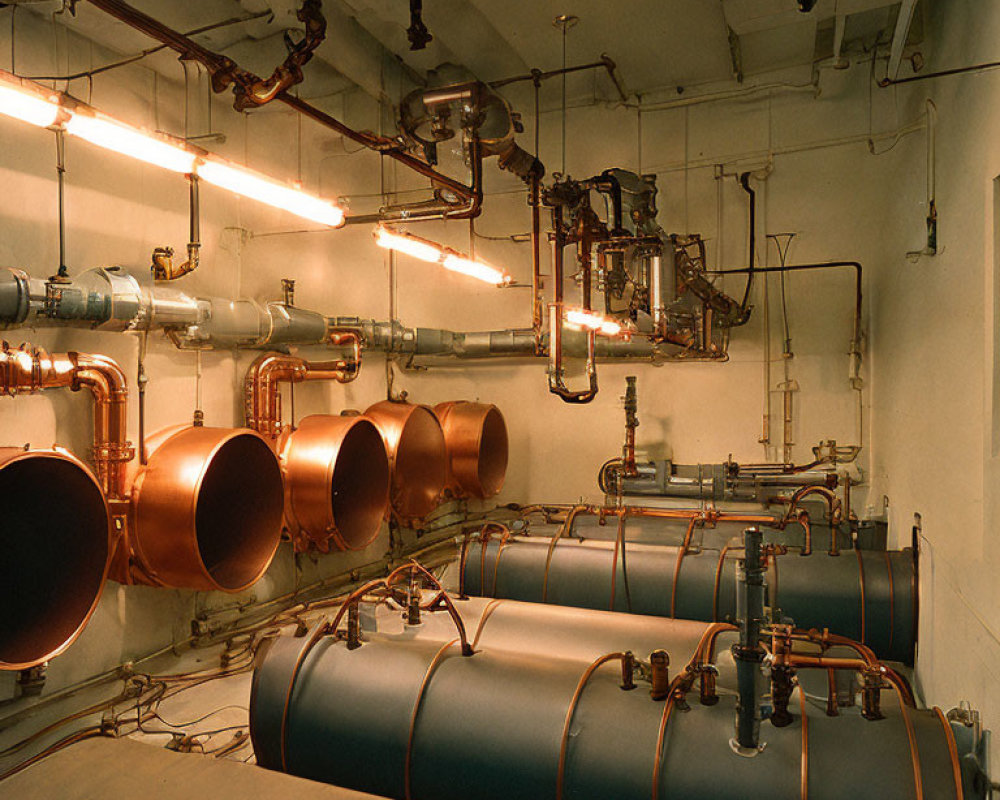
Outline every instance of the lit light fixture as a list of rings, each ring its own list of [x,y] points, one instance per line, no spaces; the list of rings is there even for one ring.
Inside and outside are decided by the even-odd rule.
[[[8,116],[41,127],[48,127],[54,125],[58,118],[61,109],[57,94],[44,92],[40,86],[37,91],[32,85],[22,83],[13,74],[0,72],[0,114]]]
[[[378,246],[398,251],[429,263],[438,263],[446,269],[498,286],[505,286],[511,283],[511,277],[504,271],[477,260],[471,259],[449,248],[406,232],[401,232],[379,225],[375,230],[375,241]]]
[[[437,245],[409,234],[399,233],[379,225],[375,232],[375,241],[378,246],[400,252],[430,263],[437,263],[442,258],[442,249]]]
[[[209,183],[329,227],[341,227],[345,221],[344,211],[330,202],[243,167],[231,164],[184,141],[162,133],[147,131],[116,120],[65,94],[55,91],[6,71],[0,69],[0,113],[42,127],[55,127],[98,146],[177,173],[197,175]]]
[[[564,313],[566,322],[579,329],[593,330],[602,335],[612,337],[621,335],[625,329],[621,324],[598,313],[578,308],[567,308]]]
[[[184,148],[183,143],[173,144],[168,141],[166,136],[153,134],[118,122],[100,114],[87,111],[73,110],[69,119],[65,124],[66,132],[98,146],[174,172],[193,173],[196,155]]]
[[[450,253],[445,255],[442,264],[448,270],[472,277],[484,282],[496,285],[510,284],[511,280],[510,276],[500,270],[481,262],[476,261],[460,255]]]
[[[199,162],[196,168],[197,175],[208,183],[327,226],[338,227],[345,223],[344,211],[332,203],[281,183],[243,167],[229,165],[213,159]]]

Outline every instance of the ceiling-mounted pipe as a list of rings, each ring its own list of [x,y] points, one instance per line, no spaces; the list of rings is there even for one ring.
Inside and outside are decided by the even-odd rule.
[[[101,486],[84,464],[64,450],[28,450],[24,448],[0,448],[0,494],[4,499],[3,524],[0,534],[3,555],[0,559],[0,670],[22,670],[50,660],[68,648],[82,631],[97,606],[104,585],[113,543],[110,514]]]
[[[182,58],[195,60],[205,66],[212,77],[213,90],[220,93],[233,84],[239,105],[241,96],[253,96],[253,87],[264,83],[263,79],[239,67],[232,59],[212,52],[198,43],[120,0],[88,0],[91,4],[178,52]],[[455,198],[449,217],[478,216],[481,204],[481,187],[465,185],[439,172],[428,164],[405,151],[395,139],[353,129],[313,105],[282,90],[267,98],[277,100],[319,123],[363,146],[393,159],[433,181],[436,189],[449,191]]]
[[[285,483],[285,526],[297,551],[357,550],[368,546],[378,533],[389,504],[390,477],[388,456],[380,433],[372,421],[360,416],[311,415],[295,426],[282,424],[279,385],[283,382],[330,380],[346,383],[357,377],[361,362],[360,340],[354,333],[333,332],[330,339],[332,345],[354,345],[353,359],[327,362],[310,362],[295,356],[264,354],[253,363],[245,380],[244,400],[247,425],[269,439],[280,457]]]

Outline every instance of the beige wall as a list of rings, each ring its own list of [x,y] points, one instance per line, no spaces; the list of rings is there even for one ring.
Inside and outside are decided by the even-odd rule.
[[[635,109],[585,105],[569,110],[568,172],[580,178],[613,166],[659,174],[661,222],[668,231],[703,233],[712,266],[742,267],[746,259],[746,198],[732,177],[716,181],[714,164],[728,172],[772,168],[759,188],[759,261],[778,263],[763,234],[795,231],[791,262],[854,259],[865,263],[865,329],[871,328],[864,365],[862,468],[872,487],[858,490],[856,504],[878,511],[887,495],[896,543],[907,543],[914,511],[922,514],[925,539],[919,679],[929,701],[946,707],[967,696],[993,720],[1000,717],[996,678],[1000,598],[993,577],[1000,550],[990,536],[995,502],[983,485],[997,470],[989,448],[992,432],[992,241],[992,179],[1000,173],[1000,152],[994,144],[997,72],[869,93],[868,66],[823,71],[818,95],[799,90],[640,114]],[[543,363],[504,362],[397,372],[395,386],[420,403],[473,397],[499,404],[510,425],[512,468],[500,502],[596,500],[595,470],[621,447],[624,375],[639,375],[639,448],[686,463],[773,458],[759,443],[764,398],[763,291],[758,283],[752,322],[733,333],[729,364],[601,365],[601,394],[588,406],[567,406],[547,392]],[[372,245],[368,227],[310,234],[264,235],[304,227],[296,219],[206,187],[203,191],[203,267],[183,283],[193,293],[273,298],[283,276],[297,279],[297,303],[330,314],[388,316],[388,257]],[[68,142],[68,261],[71,273],[106,263],[143,269],[154,245],[183,246],[186,234],[186,190],[182,180],[78,142]],[[795,396],[795,458],[804,461],[820,438],[858,444],[858,396],[847,385],[853,297],[849,271],[790,275],[787,284],[794,357],[787,367],[801,389]],[[381,190],[418,188],[420,182],[276,106],[241,117],[221,98],[215,102],[212,127],[228,136],[218,152],[325,193],[346,196],[355,210],[368,210]],[[53,135],[0,119],[0,263],[47,276],[57,265]],[[74,648],[52,665],[52,681],[67,683],[184,635],[193,610],[229,599],[111,585],[91,626]],[[499,291],[403,258],[398,262],[398,316],[405,324],[470,329],[521,327],[529,320],[528,292],[522,287]],[[92,102],[131,121],[184,134],[183,85],[143,67],[130,67],[95,79]],[[0,402],[3,443],[65,444],[83,456],[88,450],[89,401],[59,393]],[[149,338],[148,430],[186,421],[193,409],[195,358],[154,335]],[[22,12],[18,14],[17,71],[29,74],[102,63],[114,56]],[[991,58],[1000,9],[963,17],[965,4],[949,3],[936,19],[931,67]],[[934,97],[939,109],[938,202],[941,215],[941,255],[909,261],[904,252],[923,246],[925,132],[877,139],[873,156],[865,139],[923,119],[925,97]],[[240,424],[240,383],[252,354],[217,352],[203,355],[205,409],[209,425]],[[298,415],[364,407],[385,395],[384,365],[373,355],[354,385],[301,387],[295,396]],[[529,230],[528,211],[519,181],[487,164],[487,211],[477,223],[478,233],[497,238]],[[137,342],[129,336],[65,330],[9,333],[50,348],[104,351],[120,360],[134,380]],[[254,594],[262,597],[382,554],[383,537],[365,553],[295,564],[285,550]],[[506,267],[521,283],[531,280],[528,245],[478,238],[478,254]],[[770,280],[773,436],[780,437],[781,338],[777,280]],[[380,125],[376,104],[358,93],[321,101],[359,128]],[[560,162],[558,112],[541,115],[542,159],[553,172]],[[468,223],[427,224],[420,232],[467,251]],[[0,23],[0,66],[9,66],[9,29]],[[531,95],[514,91],[510,97],[522,113],[531,110]],[[802,73],[773,77],[802,83]],[[741,277],[726,285],[739,296]],[[87,99],[85,81],[71,87]]]

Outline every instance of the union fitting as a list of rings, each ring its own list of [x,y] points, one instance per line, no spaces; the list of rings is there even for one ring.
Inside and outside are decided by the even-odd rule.
[[[670,657],[667,651],[663,649],[657,649],[650,654],[651,680],[652,687],[650,692],[652,699],[658,701],[665,700],[669,695],[670,680],[669,673]]]

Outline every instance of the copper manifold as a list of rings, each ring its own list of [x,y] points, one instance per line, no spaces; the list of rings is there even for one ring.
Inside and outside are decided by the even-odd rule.
[[[444,434],[437,417],[429,407],[402,402],[382,401],[371,406],[365,413],[378,427],[388,452],[391,469],[391,486],[390,501],[393,512],[398,520],[406,524],[417,524],[437,506],[444,491],[447,478],[447,452]]]
[[[251,430],[184,426],[164,430],[147,441],[148,458],[132,485],[130,524],[119,545],[112,566],[111,577],[118,582],[203,590],[242,591],[257,581],[270,565],[280,540],[283,499],[282,478],[277,458],[265,439]]]
[[[98,481],[84,464],[63,450],[26,450],[22,448],[0,448],[0,492],[4,498],[3,557],[0,561],[0,670],[23,670],[53,658],[72,644],[93,614],[104,586],[112,543],[109,509]]]
[[[355,333],[332,330],[329,336],[330,345],[353,346],[353,357],[349,360],[313,362],[292,355],[264,354],[254,362],[246,376],[244,400],[247,424],[270,440],[280,456],[285,482],[285,526],[297,551],[358,550],[368,546],[378,534],[389,503],[390,476],[388,456],[378,429],[371,421],[360,416],[346,417],[315,415],[307,417],[297,426],[284,426],[281,419],[280,384],[331,379],[344,384],[357,378],[361,363],[360,339]]]
[[[447,488],[454,496],[486,499],[497,495],[503,487],[508,461],[508,435],[504,419],[497,406],[467,401],[454,401],[438,404],[434,409],[444,433],[448,459]]]

